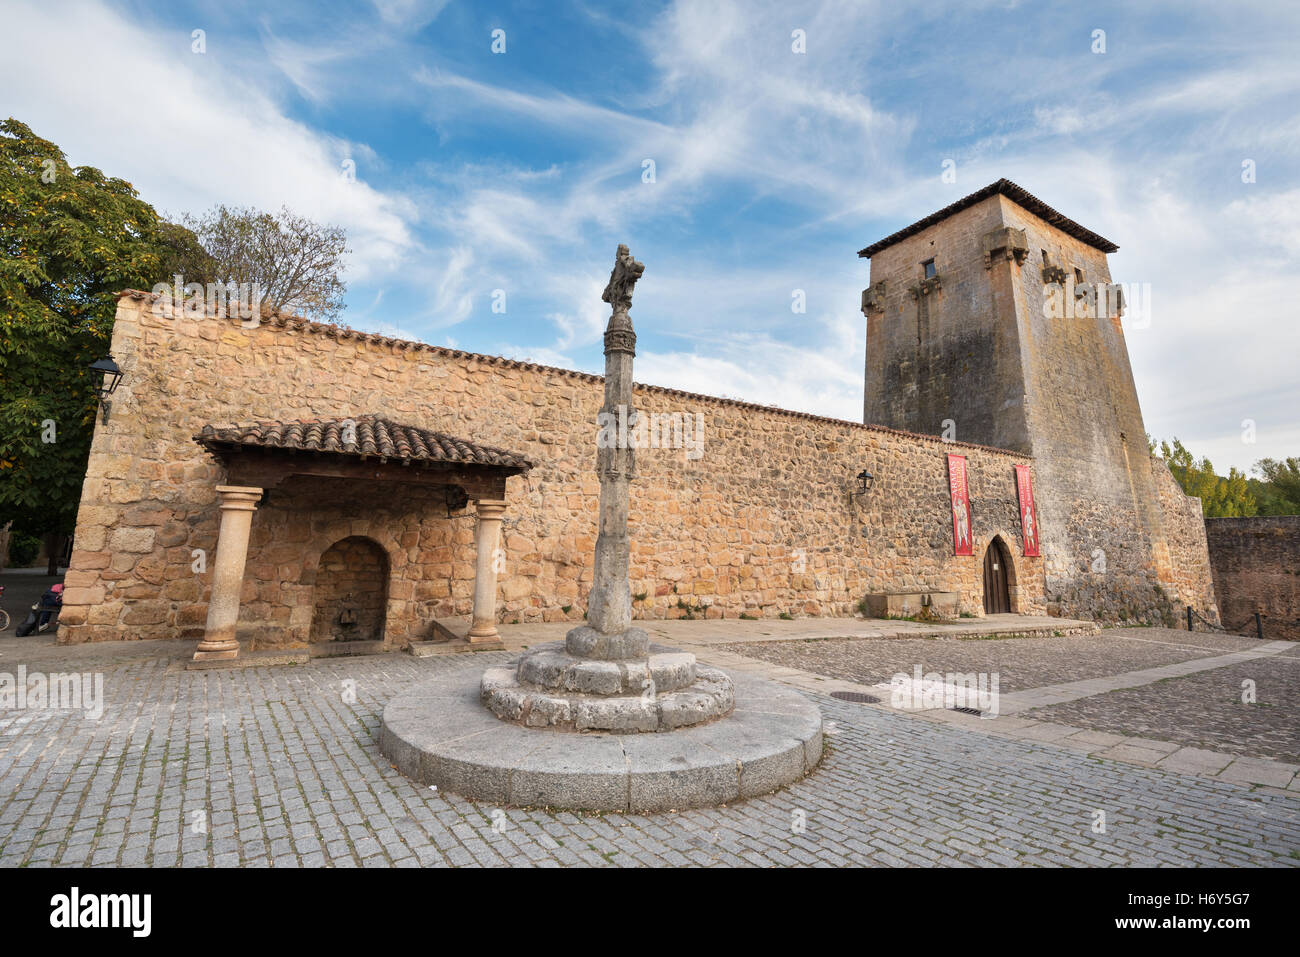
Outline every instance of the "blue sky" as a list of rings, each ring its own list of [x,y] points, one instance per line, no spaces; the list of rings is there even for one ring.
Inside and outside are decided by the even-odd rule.
[[[606,307],[598,299],[620,241],[647,265],[632,314],[639,333],[637,380],[852,419],[861,418],[864,321],[858,303],[868,272],[856,249],[1004,175],[1122,247],[1110,260],[1116,281],[1151,283],[1151,322],[1126,332],[1148,431],[1179,437],[1222,469],[1300,452],[1295,290],[1300,282],[1300,6],[1286,3],[956,3],[597,4],[417,2],[236,4],[6,0],[0,14],[7,55],[0,67],[0,107],[64,148],[70,159],[128,179],[160,210],[198,212],[218,202],[292,209],[349,229],[347,321],[356,327],[597,372]],[[506,292],[506,314],[491,312],[495,289]],[[793,30],[806,32],[806,53],[792,52]],[[804,290],[807,312],[791,312],[793,291]],[[495,29],[505,30],[505,53],[491,52]],[[194,29],[204,30],[206,52],[192,52]],[[1241,181],[1244,161],[1254,161],[1256,182]],[[1105,53],[1093,52],[1095,30],[1105,30]],[[655,182],[643,182],[644,160],[655,161]],[[1255,422],[1255,442],[1242,441],[1244,420]],[[945,160],[955,163],[956,182],[942,181]],[[355,162],[355,183],[341,176],[345,161]]]

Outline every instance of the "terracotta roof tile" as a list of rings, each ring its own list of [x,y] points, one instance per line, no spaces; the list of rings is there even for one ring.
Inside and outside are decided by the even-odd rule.
[[[329,419],[288,422],[274,421],[224,427],[205,425],[194,440],[212,452],[227,451],[236,447],[270,448],[333,453],[338,455],[374,457],[402,461],[484,465],[526,471],[534,465],[520,454],[409,425],[398,424],[379,416],[361,416],[353,419]]]

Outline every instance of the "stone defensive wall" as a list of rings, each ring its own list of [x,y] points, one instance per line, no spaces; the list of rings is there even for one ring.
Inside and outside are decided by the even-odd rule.
[[[1259,516],[1246,518],[1209,518],[1205,523],[1214,582],[1224,626],[1239,634],[1256,634],[1255,612],[1260,612],[1265,639],[1300,640],[1300,516]]]
[[[603,377],[366,334],[282,315],[264,316],[254,328],[236,318],[189,314],[134,291],[120,299],[111,352],[125,373],[106,422],[97,423],[78,519],[59,642],[198,637],[205,623],[219,519],[215,487],[225,483],[224,469],[192,439],[205,426],[375,415],[524,454],[536,468],[508,480],[500,573],[501,621],[582,620],[590,581],[599,487],[594,468]],[[957,592],[963,614],[982,616],[981,560],[990,541],[1000,534],[1013,560],[1009,576],[1013,612],[1045,612],[1041,559],[1023,557],[1013,467],[1033,460],[1007,451],[640,384],[635,404],[666,448],[638,448],[631,494],[632,589],[639,618],[851,615],[868,592]],[[393,647],[430,635],[433,618],[470,614],[474,573],[474,505],[458,508],[435,489],[413,487],[401,496],[359,480],[301,478],[270,489],[254,515],[238,633],[249,649],[301,645],[312,636],[317,574],[349,561],[377,561],[386,580],[383,639]],[[967,456],[976,555],[955,557],[945,455]],[[338,603],[348,587],[374,578],[369,567],[332,580],[329,600]],[[855,476],[864,469],[875,475],[871,490],[857,495]]]
[[[1180,621],[1178,615],[1188,604],[1206,621],[1218,624],[1224,613],[1211,565],[1212,557],[1208,544],[1207,521],[1204,517],[1200,499],[1186,494],[1162,459],[1151,455],[1150,462],[1163,522],[1163,529],[1168,551],[1168,564],[1160,568],[1158,578],[1175,613],[1173,622],[1169,621],[1166,613],[1164,624],[1176,626],[1185,623],[1185,617]]]

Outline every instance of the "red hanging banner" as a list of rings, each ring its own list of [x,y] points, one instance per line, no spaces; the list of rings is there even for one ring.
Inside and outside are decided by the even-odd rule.
[[[971,513],[967,479],[966,460],[964,456],[948,453],[947,460],[951,497],[954,534],[954,555],[973,556],[973,545],[971,531]]]
[[[1029,557],[1039,557],[1039,528],[1037,524],[1031,473],[1028,466],[1015,465],[1015,473],[1024,545],[1024,556]]]

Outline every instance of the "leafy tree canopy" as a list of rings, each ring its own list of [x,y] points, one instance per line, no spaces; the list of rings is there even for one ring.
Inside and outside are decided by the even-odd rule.
[[[11,519],[30,532],[69,531],[74,523],[97,406],[98,377],[89,372],[88,365],[108,352],[117,292],[128,287],[149,288],[173,272],[175,249],[191,245],[182,228],[163,224],[152,207],[140,199],[131,184],[90,167],[71,167],[60,149],[12,117],[0,124],[0,525]]]
[[[1300,514],[1300,458],[1289,457],[1283,460],[1265,458],[1255,463],[1254,470],[1262,478],[1250,480],[1250,484],[1259,502],[1259,515],[1291,515]]]
[[[1153,453],[1164,459],[1185,493],[1201,499],[1204,516],[1209,517],[1246,517],[1260,515],[1300,514],[1300,458],[1291,457],[1284,460],[1262,459],[1252,469],[1260,478],[1252,478],[1232,467],[1226,477],[1218,475],[1209,459],[1203,456],[1199,460],[1177,439],[1159,442],[1147,437]]]
[[[248,283],[257,285],[263,294],[262,302],[273,310],[284,310],[328,322],[336,322],[344,306],[345,284],[340,277],[344,256],[348,253],[346,231],[341,227],[318,223],[283,207],[277,215],[250,208],[219,205],[198,217],[187,215],[180,220],[186,230],[196,235],[205,252],[202,261],[191,262],[184,274],[185,282]]]
[[[180,274],[186,283],[249,283],[261,288],[265,305],[335,322],[343,306],[342,258],[347,252],[345,231],[283,210],[276,214],[221,205],[202,215],[168,223],[129,184],[91,167],[71,167],[60,149],[12,117],[0,125],[0,528],[12,519],[15,528],[39,535],[72,531],[102,383],[87,367],[108,353],[118,291],[128,288],[150,289]]]

